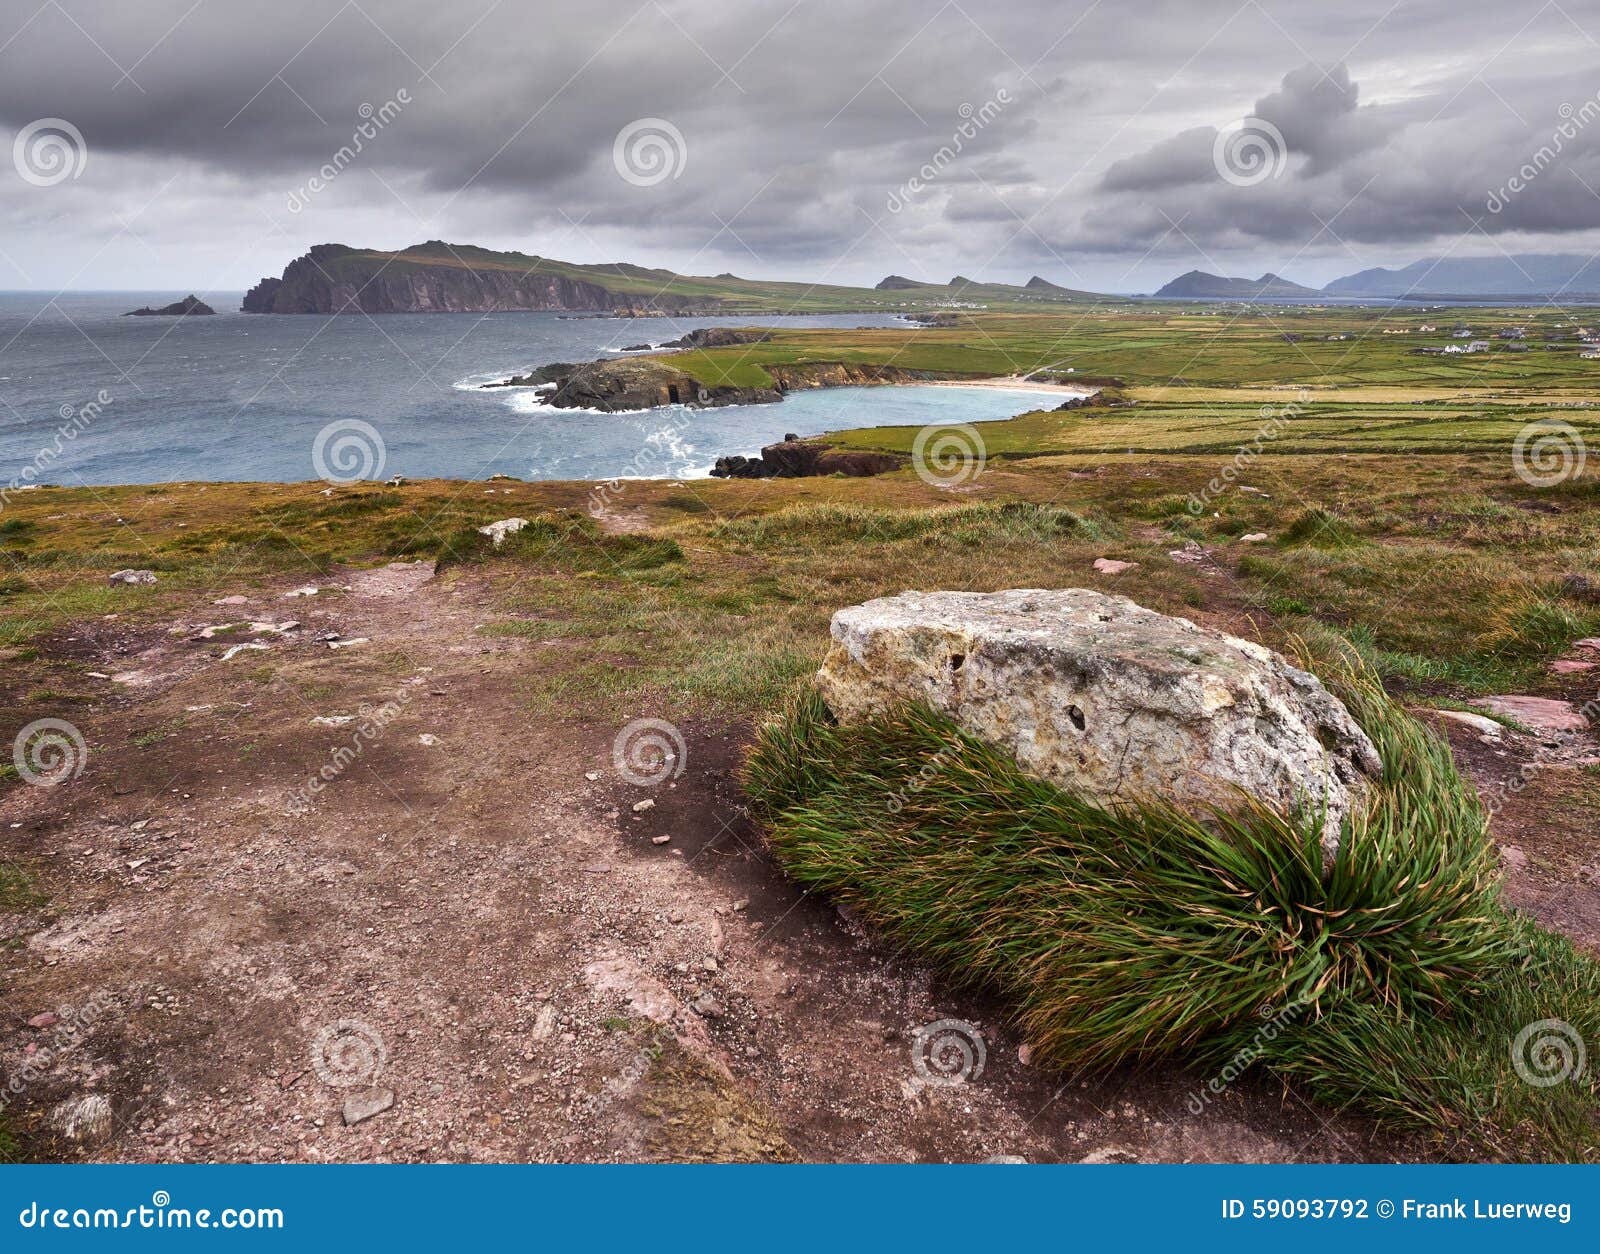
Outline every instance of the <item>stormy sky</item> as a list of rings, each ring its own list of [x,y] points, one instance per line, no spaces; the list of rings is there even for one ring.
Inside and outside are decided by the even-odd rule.
[[[526,4],[508,0],[320,0],[12,0],[0,10],[0,170],[0,288],[241,289],[320,241],[391,248],[435,238],[582,261],[623,260],[693,272],[870,284],[889,272],[942,281],[954,274],[1017,282],[1033,274],[1092,290],[1149,291],[1189,267],[1252,276],[1268,269],[1306,283],[1431,255],[1596,251],[1600,243],[1600,3],[1350,0],[1339,3],[993,0],[988,3],[680,0]]]

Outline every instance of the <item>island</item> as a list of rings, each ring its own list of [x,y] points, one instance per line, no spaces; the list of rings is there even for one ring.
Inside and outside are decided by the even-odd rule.
[[[215,315],[216,311],[192,293],[181,300],[160,308],[154,308],[147,306],[127,312],[124,316],[143,316],[150,317]]]

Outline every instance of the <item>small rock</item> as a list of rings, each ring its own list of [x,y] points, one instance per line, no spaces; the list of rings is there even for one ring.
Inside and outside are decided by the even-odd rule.
[[[706,956],[700,963],[701,968],[710,973],[716,973],[719,969],[719,965],[714,956]]]
[[[1206,562],[1210,556],[1209,550],[1204,549],[1197,541],[1189,540],[1182,549],[1170,551],[1168,555],[1170,559],[1181,564],[1197,565]]]
[[[690,1007],[703,1018],[719,1018],[723,1012],[721,1005],[711,993],[704,993],[694,1000]]]
[[[1565,674],[1582,673],[1596,668],[1600,663],[1568,659],[1557,659],[1550,664],[1551,671],[1558,674]]]
[[[591,782],[598,781],[601,777],[600,773],[592,771],[585,773],[585,779]]]
[[[418,738],[420,744],[427,747],[431,747],[439,744],[439,739],[436,735],[429,733],[421,733]]]
[[[477,528],[479,533],[491,538],[494,548],[498,549],[502,546],[507,535],[514,534],[523,529],[528,523],[527,519],[519,517],[513,517],[494,522],[490,524]]]
[[[1600,637],[1591,637],[1579,639],[1573,642],[1573,647],[1577,649],[1592,652],[1600,653]]]
[[[652,837],[652,845],[663,845],[670,842],[671,836],[667,834],[663,834]]]
[[[1509,867],[1519,870],[1525,867],[1527,863],[1527,856],[1519,847],[1508,845],[1501,848],[1501,854],[1504,861]]]
[[[58,1022],[59,1018],[56,1013],[47,1011],[30,1018],[27,1022],[30,1027],[42,1030],[51,1026]]]
[[[1268,533],[1257,532],[1243,535],[1239,538],[1239,542],[1249,544],[1264,542],[1269,539]]]
[[[1032,1046],[1026,1042],[1018,1046],[1017,1055],[1020,1063],[1025,1066],[1031,1065],[1033,1054]]]
[[[1137,567],[1139,563],[1116,559],[1098,558],[1093,561],[1093,569],[1103,574],[1116,575]]]
[[[1140,1161],[1137,1156],[1127,1150],[1117,1146],[1109,1146],[1094,1151],[1079,1160],[1079,1164],[1135,1164]]]
[[[359,638],[343,639],[333,639],[326,641],[330,649],[338,649],[352,647],[370,643],[370,638],[360,637]]]
[[[283,595],[287,598],[292,598],[316,596],[320,591],[318,587],[314,585],[307,585],[291,590]]]
[[[1569,702],[1520,694],[1491,696],[1479,699],[1476,704],[1538,732],[1584,731],[1589,723],[1582,713]]]
[[[655,801],[649,798],[645,798],[633,804],[631,808],[633,813],[643,813],[655,808]]]
[[[49,1117],[49,1124],[68,1139],[84,1144],[96,1144],[111,1133],[113,1125],[113,1113],[110,1101],[101,1094],[90,1094],[76,1098],[69,1098],[53,1108]]]
[[[108,578],[108,582],[112,585],[154,585],[157,581],[157,577],[153,571],[145,569],[125,569],[112,573]]]
[[[352,1126],[371,1118],[392,1107],[395,1099],[394,1090],[374,1086],[352,1089],[347,1092],[342,1109],[343,1120],[347,1126]]]
[[[216,600],[212,603],[217,606],[236,606],[248,603],[248,598],[242,595],[234,594]]]
[[[1465,711],[1449,710],[1434,711],[1439,717],[1468,727],[1489,738],[1499,739],[1504,731],[1501,724],[1486,716]]]

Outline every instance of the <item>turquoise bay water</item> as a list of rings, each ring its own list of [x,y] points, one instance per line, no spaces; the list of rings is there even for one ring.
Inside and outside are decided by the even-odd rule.
[[[185,293],[0,293],[0,481],[106,484],[207,480],[307,481],[322,473],[482,478],[497,472],[534,480],[705,475],[720,455],[750,454],[790,432],[805,436],[845,427],[985,421],[1056,405],[1060,395],[971,388],[899,387],[801,391],[776,404],[691,411],[676,407],[635,414],[599,414],[539,407],[532,391],[478,386],[551,361],[583,361],[641,343],[660,344],[700,325],[747,325],[751,319],[581,319],[538,313],[474,315],[270,316],[236,314],[237,296],[211,296],[218,316],[183,319],[121,317],[132,307],[168,304]],[[830,315],[779,320],[779,325],[855,327],[901,325],[893,315]]]

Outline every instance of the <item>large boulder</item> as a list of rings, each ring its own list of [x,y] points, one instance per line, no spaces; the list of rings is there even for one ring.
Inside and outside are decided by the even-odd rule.
[[[947,715],[969,733],[1011,754],[1026,771],[1100,803],[1159,796],[1181,804],[1235,807],[1246,794],[1293,816],[1326,805],[1322,844],[1328,857],[1337,849],[1341,820],[1366,797],[1367,781],[1382,769],[1375,747],[1340,702],[1313,676],[1260,645],[1143,608],[1129,599],[1085,589],[908,593],[841,610],[832,621],[833,644],[818,675],[819,692],[843,724],[869,719],[907,701],[920,701]]]

